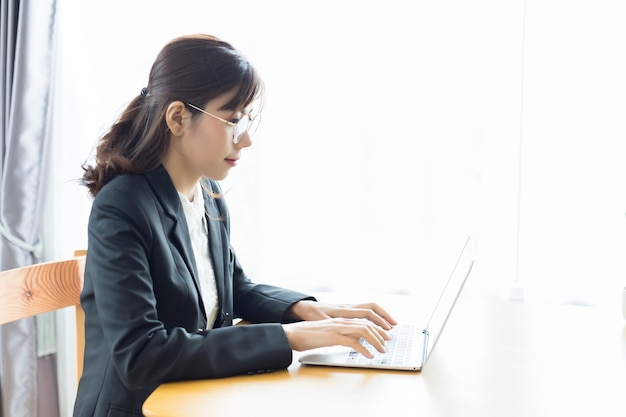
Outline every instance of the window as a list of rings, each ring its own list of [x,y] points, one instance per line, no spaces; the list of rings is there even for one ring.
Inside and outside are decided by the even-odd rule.
[[[356,283],[381,292],[418,291],[445,271],[447,258],[454,250],[455,234],[473,233],[478,243],[479,257],[473,287],[490,291],[506,290],[517,279],[539,297],[569,300],[579,297],[601,298],[623,284],[624,222],[623,164],[617,147],[624,135],[625,61],[611,51],[623,49],[624,31],[615,1],[571,3],[561,0],[533,3],[524,14],[523,3],[451,0],[438,2],[390,1],[331,1],[303,2],[243,0],[235,7],[227,2],[183,1],[174,8],[167,1],[111,1],[87,7],[75,0],[60,1],[61,52],[59,77],[58,166],[53,178],[52,197],[80,202],[68,209],[51,208],[51,212],[66,219],[48,227],[77,227],[68,242],[49,250],[67,253],[86,244],[85,226],[90,205],[85,191],[72,180],[81,174],[79,165],[117,113],[145,85],[149,68],[160,47],[173,36],[196,31],[212,33],[233,43],[255,63],[266,80],[269,96],[260,130],[233,174],[224,183],[233,221],[232,242],[252,279],[308,290],[354,288]]]

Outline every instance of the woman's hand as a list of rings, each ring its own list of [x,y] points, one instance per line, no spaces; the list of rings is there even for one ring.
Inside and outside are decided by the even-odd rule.
[[[338,305],[321,303],[309,300],[303,300],[294,304],[290,310],[291,317],[305,321],[283,325],[291,346],[295,350],[301,351],[320,347],[340,345],[350,347],[369,358],[374,356],[359,342],[362,337],[380,352],[385,352],[385,341],[391,337],[385,332],[397,323],[385,310],[375,303],[370,303],[350,305]]]
[[[370,303],[350,305],[342,305],[326,304],[308,300],[303,300],[294,304],[291,308],[290,314],[298,319],[307,321],[322,320],[332,318],[349,318],[353,319],[357,318],[366,319],[386,330],[390,330],[397,323],[386,310],[375,303]]]
[[[359,319],[333,318],[321,320],[296,322],[282,325],[293,350],[302,351],[320,347],[341,345],[352,348],[369,358],[374,356],[368,349],[359,342],[362,337],[380,352],[385,352],[385,341],[390,340],[390,336],[378,326],[367,320]]]

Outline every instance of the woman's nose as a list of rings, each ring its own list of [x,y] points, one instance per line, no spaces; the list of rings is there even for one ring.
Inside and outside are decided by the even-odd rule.
[[[239,135],[238,140],[235,144],[236,148],[240,149],[248,147],[252,145],[251,135],[250,135],[248,131],[245,131]]]

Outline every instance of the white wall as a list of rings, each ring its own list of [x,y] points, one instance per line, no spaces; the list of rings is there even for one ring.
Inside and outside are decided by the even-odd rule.
[[[528,3],[523,156],[523,171],[521,195],[520,280],[524,281],[530,293],[545,299],[579,303],[603,303],[617,306],[620,288],[625,285],[626,233],[625,227],[626,189],[625,139],[626,135],[626,28],[623,24],[626,14],[623,2],[618,0],[580,1],[552,0]]]
[[[409,1],[375,2],[318,2],[309,6],[291,2],[243,2],[234,10],[223,2],[179,1],[174,9],[165,2],[109,2],[86,6],[77,1],[62,0],[61,101],[59,139],[61,173],[55,184],[62,200],[75,202],[54,217],[56,225],[65,224],[72,226],[55,257],[86,245],[85,229],[89,200],[73,180],[81,174],[79,163],[87,157],[100,134],[124,106],[146,84],[149,68],[160,47],[173,36],[196,31],[218,34],[244,51],[261,71],[268,85],[269,96],[262,126],[240,166],[225,183],[233,219],[233,241],[246,268],[255,279],[310,290],[325,288],[352,288],[356,282],[380,291],[407,291],[419,289],[433,279],[429,272],[445,277],[453,253],[462,245],[466,233],[477,232],[481,201],[481,164],[491,143],[484,130],[494,76],[513,93],[504,111],[518,111],[519,19],[512,12],[513,25],[494,22],[485,14],[486,1],[468,3],[463,1],[425,2],[409,8]],[[485,61],[495,61],[487,67],[499,66],[500,56],[490,56],[491,32],[506,29],[497,42],[513,64],[504,74],[485,74]],[[509,205],[497,220],[511,224],[514,206]],[[506,147],[517,141],[514,125]],[[509,148],[503,158],[515,160]]]
[[[270,92],[262,126],[239,166],[225,183],[233,223],[232,238],[244,265],[254,279],[305,290],[353,289],[357,282],[380,292],[429,291],[446,271],[453,253],[467,231],[477,239],[479,259],[469,290],[501,296],[513,285],[524,286],[527,299],[618,305],[619,290],[626,282],[623,260],[626,246],[623,147],[626,107],[625,13],[618,0],[466,1],[319,1],[311,3],[243,0],[239,2],[116,0],[87,5],[77,0],[60,0],[60,48],[54,173],[51,177],[46,257],[59,259],[86,245],[86,225],[90,201],[74,180],[81,175],[80,166],[105,128],[146,83],[149,68],[160,47],[174,36],[198,31],[219,35],[244,51],[263,73]]]

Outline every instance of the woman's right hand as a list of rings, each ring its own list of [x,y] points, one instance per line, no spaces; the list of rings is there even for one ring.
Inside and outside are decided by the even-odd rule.
[[[297,322],[282,325],[293,350],[302,351],[321,347],[341,345],[352,348],[371,359],[374,355],[370,352],[359,342],[362,337],[381,353],[385,352],[385,341],[392,339],[383,329],[367,320],[361,319],[332,318],[323,320]]]

